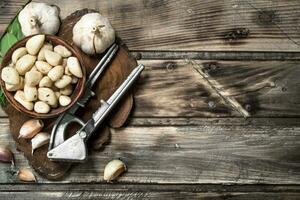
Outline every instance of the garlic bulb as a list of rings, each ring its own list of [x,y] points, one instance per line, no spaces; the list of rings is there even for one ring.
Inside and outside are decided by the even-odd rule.
[[[73,29],[73,40],[76,45],[81,48],[82,51],[86,53],[91,55],[104,52],[115,40],[115,32],[113,28],[108,19],[104,17],[98,13],[88,13],[81,18],[75,25]]]
[[[22,31],[25,36],[27,36],[40,33],[51,34],[56,34],[58,31],[60,25],[59,12],[58,8],[55,6],[51,6],[45,3],[40,3],[32,2],[28,4],[20,11],[18,18],[19,21],[21,26]]]

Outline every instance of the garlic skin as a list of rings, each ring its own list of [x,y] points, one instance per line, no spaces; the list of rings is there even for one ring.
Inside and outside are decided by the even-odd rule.
[[[32,119],[25,122],[20,129],[19,134],[19,138],[26,138],[28,139],[33,137],[38,133],[41,131],[44,126],[44,124],[42,120]]]
[[[35,176],[34,175],[31,170],[24,168],[20,168],[18,172],[18,177],[21,181],[30,182],[35,182],[37,181]]]
[[[115,32],[112,26],[107,18],[102,16],[98,13],[88,13],[81,18],[75,25],[73,28],[73,41],[77,46],[81,48],[81,50],[87,54],[92,55],[102,53],[112,44],[114,43],[115,39]]]
[[[105,181],[110,182],[115,179],[119,176],[124,172],[127,170],[126,165],[120,160],[116,159],[111,161],[105,166],[104,173],[104,180],[107,180]]]
[[[0,162],[4,162],[7,163],[11,162],[14,166],[14,156],[12,152],[8,147],[0,146]]]
[[[59,12],[58,8],[55,6],[51,6],[45,3],[42,3],[32,2],[28,4],[19,12],[18,19],[20,23],[22,31],[25,36],[27,36],[40,33],[49,34],[55,35],[58,31],[60,25]]]
[[[38,148],[44,145],[49,143],[50,137],[50,135],[46,132],[41,132],[39,133],[31,139],[32,149],[32,156],[34,152],[37,148]]]

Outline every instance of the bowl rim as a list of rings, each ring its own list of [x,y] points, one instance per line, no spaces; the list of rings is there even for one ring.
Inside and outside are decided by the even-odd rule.
[[[73,90],[73,94],[70,96],[72,100],[70,104],[66,106],[58,106],[58,108],[51,108],[51,112],[44,114],[42,113],[38,113],[33,110],[32,111],[28,110],[24,107],[18,102],[13,97],[16,91],[11,92],[5,89],[5,82],[0,77],[0,82],[1,88],[7,100],[15,109],[24,114],[31,117],[38,118],[52,118],[56,117],[71,108],[79,99],[82,95],[84,90],[84,86],[86,81],[86,69],[84,65],[83,58],[80,52],[76,46],[73,46],[58,36],[46,34],[36,34],[25,37],[18,41],[11,47],[9,49],[4,56],[0,68],[0,74],[2,73],[2,69],[10,63],[12,54],[17,48],[24,47],[28,39],[37,35],[45,35],[45,41],[49,41],[52,43],[54,43],[53,46],[58,45],[62,45],[72,52],[72,56],[76,57],[79,60],[83,74],[83,77],[79,79],[75,86]]]

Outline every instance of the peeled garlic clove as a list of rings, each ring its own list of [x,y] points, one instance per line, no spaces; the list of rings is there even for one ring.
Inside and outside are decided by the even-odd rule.
[[[68,85],[64,88],[60,89],[60,94],[68,96],[72,94],[73,90],[73,88],[71,84]]]
[[[45,40],[45,35],[37,35],[32,37],[26,42],[26,46],[25,44],[27,50],[29,54],[33,55],[37,55],[39,51],[43,45]]]
[[[78,82],[78,78],[74,76],[72,76],[71,84],[76,84]]]
[[[55,94],[53,90],[49,88],[38,88],[38,99],[45,102],[46,103],[52,107],[56,107],[57,105],[57,99]]]
[[[105,166],[104,173],[104,181],[105,179],[108,183],[109,182],[115,179],[125,171],[126,171],[126,165],[120,160],[116,159],[111,161]]]
[[[25,47],[21,47],[17,49],[13,52],[12,57],[12,62],[15,64],[16,63],[18,59],[27,54],[27,51]]]
[[[53,68],[49,71],[48,76],[52,81],[55,81],[59,79],[63,76],[64,72],[64,67],[60,65],[57,66]]]
[[[25,85],[24,87],[24,91],[25,99],[28,101],[33,101],[37,100],[37,89],[36,87],[32,87],[28,85]]]
[[[62,62],[62,58],[60,54],[59,56],[59,54],[52,51],[46,49],[44,52],[45,58],[48,63],[53,66],[56,66],[61,64]]]
[[[32,155],[34,152],[34,150],[48,143],[49,143],[50,137],[50,135],[46,132],[41,132],[39,133],[31,139],[32,149]]]
[[[53,49],[53,45],[49,43],[45,43],[47,44],[44,44],[42,48],[40,50],[38,54],[37,60],[41,61],[45,61],[45,57],[44,52],[46,49],[52,51]]]
[[[67,61],[67,66],[70,72],[71,73],[75,76],[79,78],[82,78],[83,74],[82,75],[82,70],[79,62],[77,58],[75,57],[69,57]]]
[[[45,75],[45,74],[49,74],[48,73],[52,68],[52,66],[46,62],[42,61],[37,61],[36,60],[35,65],[38,71]]]
[[[33,87],[39,84],[39,83],[43,76],[39,71],[30,71],[26,73],[25,76],[25,85],[29,85],[29,86]]]
[[[67,96],[63,95],[60,95],[59,98],[59,104],[62,106],[66,106],[70,104],[71,102],[71,98]]]
[[[60,25],[59,12],[58,8],[55,6],[51,6],[45,3],[30,2],[30,3],[25,6],[20,12],[18,16],[18,19],[20,23],[22,31],[25,36],[41,33],[54,35],[56,34],[58,30]]]
[[[28,110],[33,110],[33,103],[29,101],[26,100],[24,92],[21,90],[19,90],[15,93],[14,98],[15,100]]]
[[[54,47],[54,52],[55,52],[61,55],[62,57],[66,58],[71,56],[72,55],[71,51],[70,51],[65,47],[61,45],[58,45]]]
[[[24,88],[24,78],[22,77],[20,77],[20,81],[19,84],[13,85],[6,83],[5,82],[5,87],[7,91],[15,91],[20,90]]]
[[[52,80],[47,76],[46,76],[42,78],[39,83],[39,87],[47,87],[51,88],[53,84]]]
[[[42,101],[37,101],[34,105],[34,111],[38,113],[45,114],[49,112],[50,110],[50,106],[46,103]]]
[[[20,129],[19,134],[19,138],[31,138],[35,136],[35,135],[41,131],[44,126],[44,125],[43,121],[36,119],[32,119],[25,122]]]
[[[4,67],[1,72],[1,77],[4,82],[10,84],[14,85],[19,84],[20,78],[18,73],[16,69],[12,67]]]
[[[23,75],[30,70],[33,66],[36,60],[36,56],[32,56],[32,55],[27,54],[23,56],[17,61],[16,65],[16,69],[20,75]]]
[[[14,156],[12,152],[8,147],[0,146],[0,162],[3,162],[10,163],[14,164]]]
[[[72,79],[71,77],[67,75],[63,75],[61,78],[54,83],[55,86],[60,89],[65,87],[71,83]]]
[[[18,177],[21,181],[30,182],[36,182],[36,178],[32,172],[31,170],[24,168],[20,168],[18,172]]]

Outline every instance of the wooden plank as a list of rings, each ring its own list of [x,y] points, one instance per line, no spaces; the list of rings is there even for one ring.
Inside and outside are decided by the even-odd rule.
[[[69,192],[67,191],[59,191],[57,192],[36,192],[32,193],[28,192],[6,192],[0,193],[1,199],[6,200],[41,200],[64,199],[70,199],[74,200],[85,199],[90,200],[94,199],[113,200],[128,199],[132,200],[139,199],[153,199],[176,200],[189,199],[194,200],[203,199],[208,200],[206,199],[223,200],[221,199],[232,200],[239,199],[243,200],[258,199],[271,200],[276,199],[291,200],[295,200],[299,199],[299,193],[264,193],[266,192],[258,193],[216,193],[182,192],[176,192],[168,191],[157,193],[159,192],[146,192],[114,191],[113,192],[101,191],[96,192],[90,191]]]
[[[4,0],[0,2],[0,37],[4,32],[11,21],[17,14],[22,8],[29,0]]]
[[[124,1],[120,0],[112,1],[92,1],[68,0],[64,1],[54,0],[41,0],[44,2],[58,5],[61,9],[61,16],[63,18],[78,9],[87,8],[95,9],[108,16],[119,34],[132,50],[185,50],[218,51],[222,50],[249,51],[299,51],[299,47],[300,37],[297,24],[300,12],[300,4],[298,0],[282,1],[260,0],[250,1],[244,0],[216,1],[218,0],[211,1],[203,0],[199,1],[185,0],[176,1],[172,0],[164,1],[142,1],[134,0]],[[19,0],[5,1],[1,4],[0,31],[3,32],[6,26],[20,8],[27,1]]]
[[[274,126],[261,122],[259,127],[254,124],[233,125],[227,124],[215,126],[211,125],[195,126],[172,126],[152,127],[145,126],[129,127],[112,131],[111,142],[100,152],[91,152],[86,163],[74,166],[70,176],[66,177],[62,183],[81,183],[98,182],[103,183],[103,170],[107,162],[114,158],[120,158],[128,165],[128,171],[117,182],[122,183],[197,184],[293,184],[299,184],[300,178],[299,142],[300,130],[299,126],[286,120],[285,126]],[[3,164],[0,168],[0,183],[19,182],[9,172],[10,166]],[[1,124],[0,137],[1,144],[7,144],[13,147],[13,141],[8,133],[8,125],[5,121]],[[27,162],[21,154],[14,151],[16,155],[16,162],[18,166],[27,166]],[[48,180],[38,177],[38,183],[48,183]]]
[[[203,67],[205,72],[209,75],[212,82],[216,83],[215,88],[224,90],[224,95],[235,98],[240,105],[249,112],[252,117],[295,117],[300,116],[300,91],[298,87],[300,83],[300,72],[299,61],[211,61],[201,60],[196,62]],[[135,108],[133,117],[202,117],[240,117],[241,115],[233,109],[219,97],[216,91],[212,90],[197,72],[193,68],[190,64],[183,60],[140,60],[139,62],[145,64],[146,68],[137,86],[137,92],[135,96]],[[6,116],[2,111],[1,116]]]
[[[298,66],[299,62],[247,61],[197,61],[204,69],[205,73],[210,74],[211,80],[219,83],[214,87],[224,90],[229,97],[233,97],[246,109],[250,112],[251,116],[258,117],[274,117],[299,116],[300,112],[300,94],[298,89],[300,70]],[[193,68],[184,61],[160,60],[141,60],[140,63],[146,64],[146,69],[143,73],[142,77],[137,85],[139,86],[135,97],[136,101],[136,107],[133,117],[217,117],[240,116],[240,114],[232,110],[230,106],[223,102],[216,92],[210,89],[205,81],[197,73]]]
[[[63,1],[57,0],[42,0],[40,1],[58,5],[61,9],[61,16],[63,18],[78,9],[87,8],[95,9],[99,11],[104,15],[108,16],[119,35],[129,47],[132,50],[185,50],[218,51],[222,50],[249,51],[299,51],[300,36],[298,27],[300,11],[300,2],[297,0],[281,1],[277,0],[257,0],[253,1],[245,0],[214,1],[202,0],[197,1],[191,0],[141,1],[135,0],[95,1],[67,0]]]

